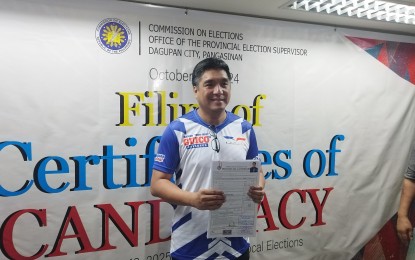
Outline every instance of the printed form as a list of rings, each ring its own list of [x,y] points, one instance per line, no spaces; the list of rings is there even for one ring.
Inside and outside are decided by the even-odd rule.
[[[225,237],[251,237],[256,236],[257,205],[247,194],[249,190],[250,186],[257,186],[259,181],[258,172],[260,165],[260,160],[248,160],[244,161],[212,161],[212,176],[211,187],[223,191],[226,197],[226,202],[219,209],[211,211],[209,220],[207,238]]]

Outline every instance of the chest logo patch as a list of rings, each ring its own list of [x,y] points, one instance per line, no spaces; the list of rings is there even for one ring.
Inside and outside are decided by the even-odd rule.
[[[182,141],[182,143],[186,148],[187,149],[199,148],[204,147],[208,147],[208,146],[210,139],[210,135],[206,134],[199,134],[201,135],[197,135],[193,136],[194,135],[189,136],[185,136]]]
[[[246,138],[244,137],[238,137],[228,136],[224,136],[225,139],[227,144],[241,145],[245,143],[246,142]]]

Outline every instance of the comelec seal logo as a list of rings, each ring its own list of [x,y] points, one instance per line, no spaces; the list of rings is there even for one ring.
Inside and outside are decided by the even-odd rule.
[[[125,23],[119,19],[115,18],[107,18],[100,22],[96,29],[95,35],[99,46],[104,50],[109,53],[116,54],[122,53],[128,49],[131,43],[132,38],[131,31]]]

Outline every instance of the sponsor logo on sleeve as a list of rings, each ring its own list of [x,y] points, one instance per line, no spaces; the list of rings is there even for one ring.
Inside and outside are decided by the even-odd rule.
[[[157,154],[155,158],[155,161],[159,162],[163,162],[165,158],[165,155],[163,154]]]

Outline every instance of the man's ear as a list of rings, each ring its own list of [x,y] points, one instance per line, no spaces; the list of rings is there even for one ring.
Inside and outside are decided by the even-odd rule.
[[[197,86],[193,86],[193,90],[194,94],[196,94],[198,90],[198,87]]]

